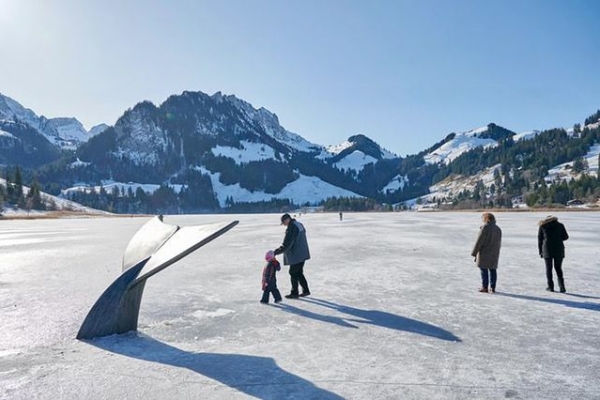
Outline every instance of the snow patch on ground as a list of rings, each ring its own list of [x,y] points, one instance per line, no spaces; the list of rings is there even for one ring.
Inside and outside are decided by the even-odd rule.
[[[455,137],[438,148],[426,155],[424,157],[425,162],[431,164],[443,163],[448,164],[464,153],[479,147],[483,147],[485,148],[498,146],[498,144],[495,140],[488,138],[481,138],[476,135],[484,133],[488,130],[487,126],[466,132],[457,134]]]
[[[561,164],[549,169],[548,174],[545,178],[546,184],[551,184],[555,182],[566,181],[573,179],[578,179],[582,173],[592,176],[598,176],[598,158],[600,154],[600,144],[594,144],[590,149],[587,154],[583,157],[584,163],[587,163],[587,167],[580,174],[572,170],[575,160],[573,161]]]
[[[93,186],[85,185],[80,185],[65,189],[61,191],[61,196],[68,197],[77,192],[91,193],[93,190],[98,194],[102,188],[108,193],[112,193],[113,189],[127,194],[130,188],[134,194],[138,189],[142,189],[145,193],[152,194],[162,186],[158,184],[148,184],[131,182],[125,183],[112,181],[106,180],[108,181],[101,181],[102,185]],[[179,193],[187,186],[179,184],[169,184],[168,186],[176,193]]]
[[[0,137],[5,137],[13,139],[17,139],[14,135],[8,132],[4,131],[0,129]]]
[[[527,131],[516,134],[512,137],[513,141],[517,142],[523,140],[530,140],[534,138],[538,135],[539,135],[540,131],[536,130],[532,130],[534,131]]]
[[[202,319],[215,318],[221,317],[230,314],[235,313],[235,311],[230,309],[219,308],[213,311],[201,310],[196,311],[192,315],[196,318],[202,320]]]
[[[91,163],[82,161],[78,158],[75,161],[70,164],[69,163],[69,168],[75,169],[76,168],[86,167],[90,165],[91,165]]]
[[[597,121],[597,122],[586,125],[585,126],[584,128],[593,129],[599,128],[600,126],[600,120]]]
[[[252,192],[242,187],[237,183],[233,185],[226,185],[220,182],[220,173],[213,173],[202,166],[195,169],[210,176],[214,191],[221,207],[226,207],[227,198],[233,198],[235,202],[252,202],[269,201],[272,199],[289,199],[298,204],[315,204],[332,197],[363,197],[353,192],[339,188],[324,181],[319,178],[307,176],[301,174],[298,179],[288,184],[278,194],[271,194],[260,191],[256,191]]]
[[[351,153],[347,155],[333,165],[337,168],[341,170],[346,170],[351,169],[359,172],[363,169],[366,164],[375,163],[379,160],[371,156],[366,154],[359,150],[356,150]]]
[[[382,190],[383,191],[380,192],[385,193],[388,191],[394,192],[400,190],[402,190],[409,182],[409,181],[408,177],[398,175],[393,178],[390,181]]]
[[[327,146],[326,149],[330,154],[336,155],[349,148],[353,146],[355,144],[349,141],[345,141],[341,143],[340,144]]]
[[[269,159],[276,160],[275,155],[276,153],[274,149],[267,145],[259,143],[255,143],[243,140],[241,143],[243,148],[242,149],[226,146],[217,146],[211,150],[215,156],[221,156],[233,159],[238,166],[243,163],[247,163],[253,161],[259,161]]]

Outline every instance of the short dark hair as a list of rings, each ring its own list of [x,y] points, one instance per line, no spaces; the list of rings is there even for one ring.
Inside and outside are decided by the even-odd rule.
[[[281,223],[282,223],[286,220],[290,220],[293,218],[289,215],[291,214],[286,213],[281,216]]]

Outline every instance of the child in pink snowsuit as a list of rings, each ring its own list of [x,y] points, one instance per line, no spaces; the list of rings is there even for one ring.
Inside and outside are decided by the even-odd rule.
[[[268,304],[269,298],[270,293],[272,293],[274,298],[275,303],[281,302],[282,298],[281,294],[277,287],[276,272],[281,269],[280,264],[276,258],[273,251],[268,251],[265,255],[265,259],[267,263],[263,270],[262,279],[262,283],[263,295],[260,303],[264,304]]]

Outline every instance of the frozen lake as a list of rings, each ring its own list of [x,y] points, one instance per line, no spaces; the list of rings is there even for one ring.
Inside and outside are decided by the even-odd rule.
[[[128,241],[147,218],[109,218],[21,221],[0,221],[0,397],[8,399],[223,399],[254,398],[277,399],[508,399],[600,399],[600,212],[557,213],[570,235],[564,267],[568,294],[546,293],[543,261],[537,252],[537,222],[545,214],[525,213],[496,213],[503,235],[497,294],[478,294],[479,272],[469,255],[480,225],[480,213],[421,213],[345,214],[343,222],[334,214],[302,215],[313,257],[304,268],[313,297],[266,306],[258,304],[264,252],[281,244],[284,232],[277,215],[165,217],[165,222],[185,225],[240,220],[240,224],[230,232],[148,280],[140,314],[139,333],[83,342],[74,339],[81,322],[100,294],[121,272],[121,255]],[[286,295],[290,287],[286,266],[278,275],[279,290]]]

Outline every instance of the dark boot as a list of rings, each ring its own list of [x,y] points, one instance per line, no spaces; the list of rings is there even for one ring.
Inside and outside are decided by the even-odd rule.
[[[558,280],[559,288],[561,293],[565,293],[566,291],[566,289],[564,283],[564,279],[560,278]]]

